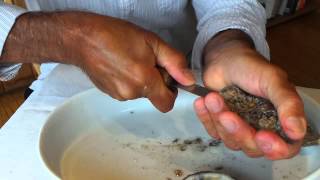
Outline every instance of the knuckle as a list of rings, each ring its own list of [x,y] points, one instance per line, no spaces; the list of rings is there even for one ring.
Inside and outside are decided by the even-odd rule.
[[[173,51],[176,52],[171,54],[172,59],[176,60],[175,61],[174,63],[178,65],[179,66],[187,65],[186,64],[186,60],[184,55],[182,55],[184,54],[178,51]]]
[[[237,151],[241,150],[241,147],[235,142],[231,140],[225,140],[223,141],[225,145],[225,146],[232,150]]]
[[[216,131],[212,130],[211,131],[207,131],[209,135],[215,139],[220,139],[220,137],[218,133]]]
[[[161,111],[164,113],[169,112],[173,107],[173,105],[169,105],[168,107],[162,109]]]
[[[119,101],[125,101],[126,99],[119,95],[110,95],[111,97]]]
[[[137,65],[133,68],[133,72],[134,76],[132,78],[132,83],[138,87],[143,88],[146,84],[148,76],[150,76],[150,72],[149,68],[146,67],[141,65]]]
[[[239,147],[239,146],[231,144],[227,144],[225,143],[226,146],[230,149],[234,151],[238,151],[242,149]]]
[[[269,77],[276,77],[282,79],[287,79],[288,77],[287,73],[284,70],[277,66],[273,65],[272,64],[268,70]]]
[[[136,82],[137,81],[128,80],[127,82],[123,82],[116,87],[117,95],[118,93],[118,100],[120,100],[122,101],[135,99],[141,97],[141,93]]]
[[[125,101],[125,98],[120,95],[119,91],[117,92],[118,91],[114,91],[114,89],[109,88],[106,84],[102,84],[98,83],[95,85],[103,92],[107,94],[114,99],[118,100],[119,101]]]
[[[209,87],[213,89],[221,89],[226,86],[227,83],[225,78],[221,78],[224,77],[225,77],[225,71],[222,67],[213,65],[211,66],[206,66],[206,69],[204,70],[203,77],[203,82],[206,87]]]
[[[120,93],[123,100],[123,101],[128,100],[130,100],[138,98],[138,95],[132,91],[128,90],[124,91],[123,91]]]
[[[119,92],[119,93],[123,100],[130,100],[135,99],[139,97],[140,97],[140,93],[138,93],[136,86],[128,84],[127,84],[123,86]]]
[[[276,69],[277,72],[276,73],[278,76],[283,78],[286,79],[288,78],[288,76],[287,72],[282,69],[278,67]]]
[[[242,151],[245,152],[246,155],[250,157],[258,157],[263,156],[262,150],[261,152],[257,147],[251,147],[247,145],[245,145],[240,149],[244,150]]]
[[[200,121],[204,124],[204,126],[209,128],[212,127],[214,128],[215,126],[213,122],[212,123],[212,119],[207,118],[199,117]]]
[[[155,79],[152,71],[150,70],[152,69],[145,66],[137,65],[136,64],[132,70],[132,74],[133,74],[130,80],[131,88],[127,88],[132,90],[130,91],[132,92],[126,92],[126,96],[133,97],[145,96],[146,97],[152,87],[153,84],[152,84]]]
[[[147,43],[151,45],[157,45],[159,40],[160,40],[160,39],[157,34],[153,33],[155,32],[148,31],[144,31],[144,38]]]
[[[292,106],[290,107],[297,106],[303,107],[303,102],[299,97],[293,96],[295,97],[290,97],[286,103],[287,103],[287,106]]]
[[[244,151],[247,156],[253,158],[261,157],[264,155],[262,153],[256,152],[250,152]]]

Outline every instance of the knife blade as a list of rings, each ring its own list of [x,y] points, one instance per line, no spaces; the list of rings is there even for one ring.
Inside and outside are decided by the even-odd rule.
[[[213,92],[213,91],[206,88],[197,84],[196,84],[189,86],[185,86],[178,83],[174,84],[174,86],[178,88],[186,91],[195,95],[199,96],[204,97],[211,92]]]
[[[181,89],[198,96],[204,97],[211,92],[217,92],[209,89],[197,84],[192,85],[188,86],[185,86],[179,83],[172,78],[166,70],[160,67],[157,68],[159,69],[161,76],[162,76],[165,83],[168,87],[173,88],[177,88]]]

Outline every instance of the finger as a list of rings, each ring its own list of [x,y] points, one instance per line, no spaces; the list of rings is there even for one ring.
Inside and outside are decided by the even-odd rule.
[[[218,115],[223,112],[228,110],[224,103],[223,99],[218,93],[214,92],[213,92],[209,94],[204,98],[204,104],[209,113],[210,114],[208,114],[211,121],[211,124],[215,126],[216,131],[222,139],[225,139],[226,135],[224,134],[226,134],[223,128],[217,126],[219,122],[218,121]]]
[[[210,88],[211,89],[216,90],[220,90],[227,86],[228,85],[230,85],[230,82],[228,82],[225,74],[225,70],[219,66],[211,65],[209,65],[204,67],[203,80],[205,86]]]
[[[217,123],[216,123],[215,127],[225,146],[232,150],[236,151],[241,150],[241,148],[236,140],[232,138],[233,137],[229,134],[227,132],[222,126]]]
[[[151,72],[153,72],[148,76],[150,77],[146,83],[145,87],[143,91],[143,96],[148,98],[151,102],[159,111],[163,112],[167,112],[173,108],[175,99],[177,95],[177,91],[176,89],[173,91],[168,89],[162,77],[159,72],[156,68],[153,68]]]
[[[302,101],[294,88],[289,82],[285,73],[280,69],[263,61],[258,61],[248,58],[246,59],[242,59],[242,63],[233,63],[238,64],[229,69],[229,75],[233,75],[232,82],[236,84],[241,85],[240,87],[253,94],[261,96],[271,100],[271,101],[275,106],[278,112],[279,119],[282,127],[284,131],[288,137],[294,140],[299,140],[303,138],[306,132],[306,122],[305,115],[303,109],[303,105]],[[281,152],[281,147],[284,148],[282,154],[289,156],[299,149],[298,145],[293,146],[285,144],[282,139],[274,134],[271,133],[274,138],[279,140],[276,147],[280,149],[276,150]],[[280,153],[270,154],[269,158],[274,159],[280,159],[283,155]],[[238,69],[242,70],[244,71],[235,71]],[[238,72],[238,75],[233,73]]]
[[[235,150],[240,150],[240,146],[238,146],[238,145],[227,132],[219,123],[218,118],[219,114],[220,114],[229,110],[228,109],[225,105],[223,101],[223,99],[218,93],[212,92],[206,96],[204,101],[205,105],[209,112],[209,115],[211,119],[212,123],[215,127],[216,131],[219,136],[223,141],[226,146],[230,149]]]
[[[263,61],[261,57],[254,56],[252,57],[241,59],[241,63],[234,63],[228,72],[229,77],[233,77],[232,82],[239,85],[246,91],[256,95],[262,96],[270,100],[276,107],[281,125],[288,137],[294,140],[299,140],[303,138],[306,132],[306,124],[305,115],[303,109],[303,104],[294,87],[288,81],[286,73],[279,68]],[[235,71],[238,69],[243,71]]]
[[[98,76],[96,75],[101,73],[98,73],[94,74],[88,73],[87,74],[96,87],[113,98],[118,100],[120,101],[124,101],[125,99],[121,96],[116,88],[117,87],[115,83],[111,81],[109,82],[105,81],[107,80],[103,78],[100,77],[102,76]]]
[[[269,80],[269,85],[264,84],[266,94],[273,103],[277,109],[281,125],[284,131],[288,136],[290,138],[294,140],[300,140],[305,136],[306,132],[306,121],[304,112],[303,107],[303,103],[301,99],[297,93],[294,87],[287,81],[286,76],[279,73],[273,73],[273,76],[270,75],[269,77],[274,77]]]
[[[224,111],[228,110],[228,109],[224,103],[224,101],[222,97],[217,93],[215,92],[211,92],[206,96],[204,100],[206,108],[209,110],[210,114],[214,116],[215,117],[220,113]]]
[[[217,132],[216,131],[215,127],[207,109],[205,105],[204,98],[200,97],[201,98],[196,99],[194,103],[194,105],[195,111],[198,117],[201,121],[209,135],[213,137],[213,138],[220,139],[220,138]]]
[[[265,131],[259,131],[256,135],[256,136],[255,140],[259,147],[264,153],[266,158],[267,158],[271,160],[276,160],[281,159],[290,158],[294,156],[300,151],[300,146],[301,148],[302,141],[292,144],[288,144],[283,141],[280,137],[271,132]]]
[[[147,41],[151,47],[152,47],[153,51],[157,58],[157,64],[162,67],[166,69],[171,76],[179,83],[188,86],[186,85],[191,85],[195,83],[195,79],[193,74],[189,68],[188,70],[187,61],[183,54],[179,52],[175,49],[171,47],[157,36],[153,34],[150,33],[149,37]]]
[[[254,128],[253,128],[239,117],[237,114],[230,111],[227,111],[220,113],[217,118],[219,122],[218,125],[222,127],[227,137],[228,138],[237,143],[237,144],[248,156],[253,157],[258,157],[263,155],[263,152],[260,150],[255,141],[255,134],[256,132]]]
[[[140,92],[141,92],[141,87],[133,82],[135,81],[122,80],[119,78],[120,79],[114,82],[116,89],[116,90],[121,97],[125,100],[130,100],[140,98],[142,96]],[[128,83],[123,83],[126,82]]]
[[[255,130],[249,125],[245,122],[236,114],[228,110],[228,109],[224,103],[223,98],[217,93],[212,93],[208,95],[205,100],[206,105],[210,112],[212,119],[216,121],[215,126],[220,136],[224,141],[227,147],[236,150],[241,148],[248,156],[254,157],[261,156],[262,154],[255,142],[254,138],[255,134]]]
[[[231,63],[230,67],[227,72],[227,77],[232,77],[232,82],[239,85],[243,89],[253,94],[265,97],[265,98],[270,99],[277,109],[280,121],[283,128],[286,133],[290,138],[294,140],[298,140],[303,138],[306,132],[306,123],[305,116],[303,110],[303,104],[301,100],[293,86],[288,81],[286,73],[279,68],[264,61],[259,54],[258,57],[255,52],[254,55],[250,55],[245,58],[241,58],[237,59],[235,63]]]

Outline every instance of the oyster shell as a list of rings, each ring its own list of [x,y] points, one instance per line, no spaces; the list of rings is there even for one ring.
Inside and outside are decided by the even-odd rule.
[[[241,117],[248,123],[257,130],[261,130],[260,129],[272,131],[276,133],[281,137],[288,143],[294,143],[286,134],[283,130],[279,121],[277,111],[273,104],[269,100],[259,97],[252,95],[248,93],[236,86],[227,86],[219,92],[223,97],[225,102],[230,109],[232,111],[236,113]],[[303,145],[311,145],[315,142],[317,142],[320,136],[312,127],[310,123],[308,123],[307,134],[304,140]]]

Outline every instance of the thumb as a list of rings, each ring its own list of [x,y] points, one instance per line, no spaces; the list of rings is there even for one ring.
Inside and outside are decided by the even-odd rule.
[[[195,79],[193,74],[189,68],[188,70],[187,61],[183,54],[175,49],[171,47],[157,36],[153,34],[153,38],[149,38],[152,40],[148,40],[149,44],[152,48],[157,60],[157,65],[166,69],[171,76],[179,83],[187,86],[195,83]]]
[[[143,95],[148,98],[151,102],[159,111],[163,112],[167,112],[171,110],[173,108],[176,96],[177,96],[177,90],[175,89],[169,89],[165,83],[164,80],[161,75],[157,68],[153,67],[153,71],[151,71],[150,77],[152,77],[152,81],[149,81],[144,91]]]

